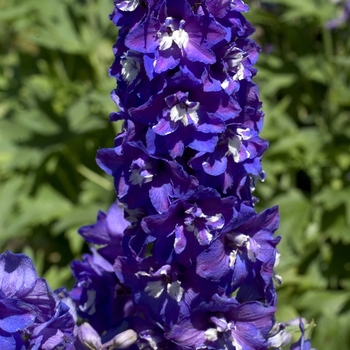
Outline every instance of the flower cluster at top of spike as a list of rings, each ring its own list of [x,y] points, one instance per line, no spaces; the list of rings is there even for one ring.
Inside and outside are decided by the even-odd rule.
[[[90,324],[80,329],[81,349],[102,349],[125,333],[125,342],[119,341],[117,348],[140,349],[238,349],[256,350],[282,343],[276,339],[283,329],[275,321],[276,294],[273,279],[280,279],[273,273],[278,254],[276,248],[280,238],[274,236],[279,220],[277,208],[268,209],[259,214],[253,209],[257,199],[252,196],[255,181],[265,177],[259,161],[269,144],[258,136],[264,121],[257,87],[252,81],[259,48],[249,37],[254,30],[241,13],[249,10],[242,0],[116,0],[111,19],[119,29],[119,36],[114,48],[115,59],[109,74],[117,80],[117,86],[111,95],[120,110],[111,114],[111,121],[124,120],[123,130],[115,139],[114,147],[98,151],[97,162],[104,171],[113,177],[118,200],[106,213],[100,212],[96,224],[80,228],[80,234],[96,247],[80,261],[72,262],[72,269],[77,283],[70,294],[78,306],[78,313]]]

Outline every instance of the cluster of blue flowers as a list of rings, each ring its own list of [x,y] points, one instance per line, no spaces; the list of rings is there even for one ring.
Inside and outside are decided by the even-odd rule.
[[[111,114],[111,121],[124,120],[123,131],[116,137],[114,147],[98,151],[97,164],[114,178],[117,200],[106,213],[100,212],[95,224],[81,228],[79,232],[94,248],[79,261],[74,261],[71,266],[76,283],[69,295],[63,290],[52,292],[43,280],[38,278],[29,257],[8,253],[1,256],[0,336],[10,344],[4,349],[121,349],[140,350],[204,349],[261,350],[280,347],[283,342],[283,326],[275,321],[276,295],[274,281],[281,282],[273,270],[278,258],[277,245],[281,238],[274,235],[279,223],[279,215],[276,207],[257,213],[253,208],[257,200],[252,194],[256,181],[265,179],[260,160],[269,143],[258,136],[264,122],[257,87],[251,79],[257,72],[254,66],[260,48],[248,37],[255,31],[242,14],[249,9],[242,0],[116,0],[111,19],[119,29],[119,37],[114,47],[115,60],[109,74],[117,80],[117,87],[111,94],[120,111]],[[310,344],[301,340],[292,349],[308,349]],[[75,308],[79,316],[86,322],[77,327]]]
[[[88,242],[103,246],[72,265],[77,283],[71,294],[79,306],[79,312],[100,335],[123,325],[123,329],[133,329],[138,335],[134,349],[267,349],[275,321],[276,292],[273,281],[279,238],[274,236],[279,220],[277,208],[271,208],[258,215],[253,208],[257,199],[252,196],[255,180],[265,178],[260,159],[269,144],[258,136],[264,121],[257,86],[251,81],[256,72],[253,66],[257,59],[259,48],[249,37],[254,30],[241,13],[249,9],[241,0],[229,1],[164,0],[158,1],[116,1],[111,19],[119,28],[119,37],[114,47],[115,60],[109,74],[117,79],[117,88],[111,93],[120,110],[111,114],[111,120],[124,120],[124,130],[116,137],[114,147],[98,151],[97,162],[104,171],[113,176],[118,199],[107,214],[100,213],[96,224],[79,230]]]

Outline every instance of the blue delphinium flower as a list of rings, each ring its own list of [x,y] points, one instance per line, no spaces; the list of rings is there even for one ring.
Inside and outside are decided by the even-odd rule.
[[[274,236],[279,224],[279,213],[275,207],[258,214],[254,208],[257,199],[252,194],[256,181],[265,179],[261,158],[269,143],[259,137],[264,117],[257,87],[252,80],[257,71],[254,67],[260,48],[248,37],[255,31],[242,14],[249,10],[242,0],[115,0],[111,19],[119,28],[119,36],[113,48],[115,59],[109,74],[117,80],[117,86],[111,95],[119,110],[110,114],[111,121],[124,120],[123,130],[116,138],[113,147],[98,150],[97,163],[108,174],[113,176],[117,200],[107,213],[99,213],[96,224],[80,228],[80,234],[93,245],[92,253],[71,264],[77,282],[71,293],[81,317],[90,324],[79,327],[78,343],[81,348],[100,349],[117,337],[126,334],[126,343],[130,350],[145,349],[234,349],[263,350],[277,343],[276,335],[285,328],[275,321],[276,295],[274,280],[281,281],[273,271],[278,258],[277,246],[281,238]]]
[[[350,0],[332,0],[330,1],[338,5],[339,9],[339,15],[335,18],[331,20],[326,23],[326,28],[331,29],[335,29],[342,26],[344,24],[348,23],[350,18]]]
[[[42,349],[46,350],[59,349],[74,349],[75,311],[62,301],[65,297],[61,294],[64,292],[60,290],[55,293],[51,290],[47,283],[44,279],[38,277],[32,261],[29,257],[23,254],[14,254],[8,251],[0,256],[0,348],[5,350],[22,349]]]
[[[298,319],[294,319],[286,323],[289,324],[294,324],[298,323],[299,328],[301,333],[301,335],[297,342],[293,343],[290,348],[292,350],[317,350],[312,348],[310,336],[311,336],[312,328],[314,327],[314,323],[313,321],[308,325],[308,329],[305,329],[305,322],[306,321],[301,318]]]
[[[88,242],[102,246],[97,250],[93,247],[90,254],[84,254],[82,261],[74,261],[71,265],[76,284],[70,292],[70,296],[78,306],[77,311],[78,315],[89,322],[92,327],[99,333],[103,333],[116,326],[118,322],[132,312],[132,304],[130,298],[131,293],[130,288],[121,285],[114,271],[113,264],[116,258],[122,254],[121,243],[122,235],[128,223],[123,217],[123,210],[119,203],[114,203],[110,208],[107,214],[99,211],[96,224],[91,225],[80,228],[79,232]]]

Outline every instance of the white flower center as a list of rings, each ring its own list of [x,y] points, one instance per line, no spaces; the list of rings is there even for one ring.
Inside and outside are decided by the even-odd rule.
[[[149,295],[155,298],[158,298],[162,293],[165,287],[163,281],[150,281],[152,282],[148,282],[146,287],[145,290],[148,294]]]
[[[136,78],[140,71],[141,63],[141,59],[137,56],[131,51],[129,51],[124,55],[122,56],[120,62],[122,66],[122,68],[121,72],[123,80],[127,82],[128,85],[132,83]]]
[[[182,298],[184,291],[185,290],[181,287],[181,283],[178,281],[176,281],[172,283],[167,285],[167,291],[170,297],[178,302],[180,302]]]
[[[94,290],[88,290],[87,293],[87,300],[84,304],[79,306],[79,309],[84,312],[87,312],[87,314],[92,315],[96,312],[95,304],[96,295],[96,291]]]
[[[237,48],[234,48],[226,54],[224,58],[226,62],[229,71],[230,71],[234,73],[233,78],[235,80],[240,80],[244,79],[244,67],[241,60],[245,59],[246,55],[245,53]]]
[[[217,214],[212,216],[206,215],[201,211],[201,209],[196,206],[186,209],[185,213],[190,215],[185,218],[185,222],[187,231],[192,232],[198,240],[199,244],[204,245],[208,245],[212,240],[214,236],[210,233],[214,229],[220,229],[224,226],[224,222],[222,214]]]
[[[198,116],[197,111],[199,107],[199,103],[197,102],[195,106],[191,108],[191,107],[188,106],[190,102],[186,102],[186,103],[182,104],[184,103],[177,104],[171,108],[170,113],[170,117],[173,122],[181,121],[186,127],[192,120],[192,124],[197,124],[199,120]]]
[[[177,30],[174,31],[172,36],[174,41],[178,46],[181,50],[184,47],[186,47],[188,42],[189,42],[189,36],[187,32],[184,29],[180,28],[181,29]]]
[[[241,345],[237,342],[237,339],[233,339],[232,342],[232,343],[235,348],[235,350],[241,350],[243,349]]]
[[[237,246],[240,247],[244,246],[249,239],[249,236],[242,234],[234,235],[236,234],[229,234],[228,236],[230,237],[232,242]]]
[[[229,266],[232,267],[235,263],[237,255],[237,250],[233,250],[230,252],[229,259]]]
[[[134,11],[137,7],[139,4],[139,0],[123,0],[118,2],[117,1],[116,6],[117,8],[122,11]]]
[[[218,331],[214,328],[210,328],[206,330],[204,334],[205,338],[210,341],[216,341],[218,338]]]
[[[159,32],[160,39],[159,50],[166,50],[170,48],[174,41],[180,49],[186,48],[187,44],[189,41],[189,36],[187,32],[182,28],[185,22],[183,19],[177,26],[175,19],[168,17],[165,22],[163,32]]]
[[[165,269],[160,271],[160,275],[165,275],[166,277],[160,280],[148,282],[145,288],[145,292],[150,296],[156,298],[160,297],[160,296],[166,288],[167,293],[170,297],[178,302],[180,302],[183,296],[184,290],[181,286],[181,282],[177,280],[172,283]],[[146,276],[151,277],[151,275],[144,271],[140,271],[136,273],[136,277],[142,276]]]
[[[259,249],[260,251],[260,246],[254,239],[247,235],[241,234],[237,234],[233,232],[226,235],[227,237],[234,246],[235,247],[240,248],[245,247],[247,251],[248,257],[252,262],[255,262],[258,254]],[[234,264],[237,253],[237,249],[235,249],[231,252],[230,257],[230,267]],[[232,258],[231,256],[232,253]]]
[[[244,129],[240,128],[237,128],[237,134],[239,135],[235,135],[228,140],[228,150],[226,154],[227,155],[232,155],[235,162],[238,163],[240,160],[240,152],[239,154],[242,144],[242,140],[246,141],[247,140],[251,138],[250,129],[248,128]],[[246,155],[249,159],[250,153],[246,150]]]
[[[240,158],[239,155],[239,151],[242,143],[241,141],[241,137],[237,135],[236,135],[231,138],[229,138],[228,145],[228,150],[226,154],[227,155],[232,155],[234,160],[234,162],[238,163]]]
[[[188,231],[193,233],[197,239],[199,243],[199,244],[204,245],[202,240],[204,238],[199,236],[199,232],[198,228],[193,225],[188,225],[187,228]],[[208,229],[206,230],[205,231],[206,241],[211,242],[213,238],[213,236]]]

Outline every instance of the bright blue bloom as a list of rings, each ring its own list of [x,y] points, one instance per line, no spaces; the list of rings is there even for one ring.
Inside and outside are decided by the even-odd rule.
[[[188,314],[183,317],[165,336],[185,349],[203,349],[220,350],[229,349],[262,350],[267,348],[267,335],[272,326],[272,317],[276,308],[265,306],[258,302],[252,302],[241,304],[237,302],[234,298],[221,297],[215,294],[209,302],[202,302],[195,306],[188,309]]]
[[[5,350],[22,349],[42,349],[46,350],[57,349],[73,349],[75,321],[74,320],[74,313],[65,303],[61,301],[60,292],[54,293],[47,284],[45,280],[38,277],[32,261],[29,257],[23,254],[14,254],[8,251],[0,256],[0,348]]]

